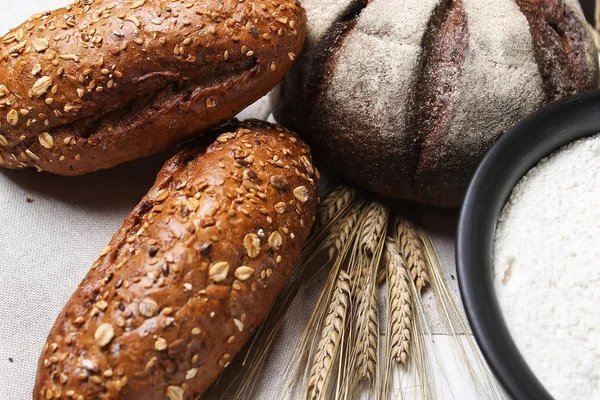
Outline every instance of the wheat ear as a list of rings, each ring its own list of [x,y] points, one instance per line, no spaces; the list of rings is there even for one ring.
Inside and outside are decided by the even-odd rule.
[[[378,244],[385,234],[390,210],[381,204],[373,201],[369,206],[362,230],[361,246],[367,253],[367,255],[372,257],[376,253]]]
[[[382,248],[385,239],[387,227],[387,222],[389,218],[389,210],[384,206],[377,202],[370,202],[363,207],[360,217],[360,223],[357,229],[355,245],[357,245],[354,250],[350,261],[349,274],[350,272],[354,298],[358,299],[362,298],[362,292],[365,288],[367,276],[371,273],[372,262],[375,257],[381,257],[381,254],[376,254],[378,249]],[[377,274],[378,265],[374,265],[375,269],[374,274]]]
[[[360,329],[358,339],[358,344],[356,348],[356,367],[358,380],[366,380],[370,385],[376,376],[376,371],[378,355],[378,312],[377,295],[375,291],[371,291],[368,295],[367,301],[362,302],[362,307],[359,318],[363,320]]]
[[[349,306],[350,286],[349,282],[350,278],[346,272],[340,270],[332,300],[330,304],[322,332],[313,361],[309,376],[308,385],[307,399],[324,399],[329,385],[333,367],[345,330],[345,322]]]
[[[430,284],[429,271],[427,264],[423,255],[423,245],[413,224],[407,220],[402,218],[398,218],[397,223],[397,230],[396,234],[400,249],[409,266],[412,279],[414,280],[418,291],[421,292],[422,288]]]
[[[378,202],[372,202],[366,208],[366,215],[359,229],[359,246],[354,250],[357,252],[356,265],[354,269],[356,280],[353,284],[353,294],[357,305],[354,321],[354,353],[350,368],[355,375],[354,384],[362,380],[366,381],[369,387],[373,387],[373,383],[378,377],[379,360],[378,353],[379,348],[378,343],[379,337],[377,292],[377,272],[383,250],[389,215],[389,210]]]
[[[390,358],[406,367],[410,353],[411,331],[411,326],[413,318],[413,312],[412,299],[410,287],[410,277],[407,263],[402,255],[396,242],[389,237],[386,242],[385,262],[388,279],[388,318],[390,330],[388,334],[390,338]]]
[[[355,287],[355,295],[357,303],[356,324],[356,339],[357,343],[355,357],[357,380],[366,380],[370,387],[377,375],[378,357],[378,334],[379,336],[377,293],[377,274],[383,241],[385,237],[389,215],[389,210],[378,202],[372,202],[367,209],[367,213],[360,231],[360,248],[359,263],[362,267],[357,271],[358,275]]]
[[[320,229],[327,225],[337,215],[346,208],[355,197],[357,193],[357,189],[344,185],[339,185],[326,195],[324,197],[319,205],[314,229],[315,231]]]
[[[356,228],[358,220],[362,210],[362,203],[353,205],[349,213],[339,221],[333,229],[332,227],[332,232],[327,239],[325,243],[325,246],[328,250],[330,258],[333,258],[337,255],[341,255],[345,254],[347,249],[346,246],[350,243],[353,236],[356,232],[355,228]]]
[[[305,327],[303,334],[291,358],[292,362],[288,365],[283,373],[286,383],[280,387],[277,398],[284,398],[287,391],[291,388],[295,393],[293,398],[306,397],[307,391],[308,380],[312,366],[311,362],[317,349],[320,338],[320,332],[327,318],[330,306],[335,296],[338,279],[341,272],[341,258],[338,257],[332,265],[330,260],[320,267],[313,277],[305,280],[303,286],[309,285],[312,280],[321,275],[319,271],[331,264],[331,268],[327,275],[327,279],[321,290],[319,297],[309,320]]]

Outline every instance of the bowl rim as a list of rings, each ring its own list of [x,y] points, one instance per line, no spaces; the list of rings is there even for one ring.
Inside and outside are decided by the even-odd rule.
[[[508,395],[517,400],[549,400],[553,399],[535,376],[516,347],[505,322],[495,295],[492,268],[492,248],[497,219],[514,187],[526,172],[543,158],[571,142],[600,132],[600,89],[557,101],[543,107],[528,116],[502,135],[480,163],[470,183],[460,212],[456,244],[456,263],[460,292],[468,320],[479,347],[490,368]]]

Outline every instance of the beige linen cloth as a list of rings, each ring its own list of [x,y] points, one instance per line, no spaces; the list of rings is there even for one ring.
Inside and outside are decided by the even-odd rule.
[[[33,170],[19,171],[0,170],[0,400],[30,400],[39,355],[47,334],[63,306],[124,219],[151,186],[159,169],[170,154],[166,153],[108,170],[81,177],[59,177]],[[280,374],[281,367],[289,362],[288,357],[311,312],[318,287],[314,287],[312,293],[302,293],[281,333],[274,351],[259,383],[259,398],[267,398]],[[419,208],[415,209],[415,219],[422,222],[434,238],[453,294],[458,299],[454,268],[454,233],[456,226],[456,211]],[[66,4],[67,0],[0,0],[3,17],[0,21],[0,35],[33,13]],[[445,325],[435,312],[433,301],[428,295],[426,308],[431,312],[429,316],[433,333],[445,333]],[[268,102],[264,98],[241,116],[265,118],[269,115]]]

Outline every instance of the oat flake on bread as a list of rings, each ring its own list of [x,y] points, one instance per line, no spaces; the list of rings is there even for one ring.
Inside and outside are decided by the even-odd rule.
[[[600,247],[597,242],[600,235],[600,133],[598,135],[569,144],[540,162],[516,186],[499,219],[494,247],[495,285],[499,302],[507,325],[517,346],[533,372],[556,400],[587,399],[600,399],[600,290]]]

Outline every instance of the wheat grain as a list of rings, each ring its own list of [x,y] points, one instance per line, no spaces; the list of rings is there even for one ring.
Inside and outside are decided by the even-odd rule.
[[[373,256],[376,252],[377,246],[380,241],[384,236],[386,232],[387,222],[389,214],[389,210],[384,206],[376,202],[372,202],[367,208],[367,213],[362,227],[361,238],[361,247],[366,251],[369,256]]]
[[[344,271],[340,271],[336,284],[335,290],[322,331],[321,338],[318,344],[309,376],[307,398],[310,399],[321,399],[325,397],[335,359],[340,347],[340,343],[344,334],[346,317],[348,312],[350,291],[349,277]]]
[[[315,230],[325,227],[330,221],[334,220],[337,215],[348,205],[357,194],[357,190],[345,185],[339,185],[324,197],[319,206],[315,226]]]
[[[397,225],[397,239],[399,243],[401,252],[407,262],[410,269],[411,276],[415,283],[419,292],[430,283],[429,272],[428,266],[423,255],[423,245],[413,224],[402,218],[398,218]]]
[[[413,318],[413,311],[410,287],[410,277],[407,264],[396,242],[389,237],[386,242],[385,262],[388,278],[388,318],[390,330],[387,334],[390,336],[389,347],[389,357],[399,363],[403,364],[406,368],[410,353],[411,331],[411,325]]]

